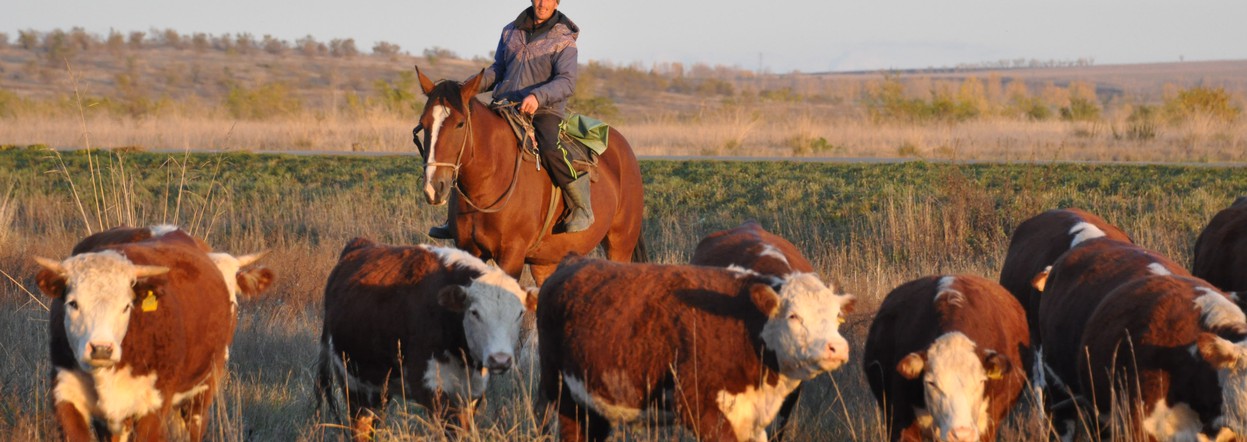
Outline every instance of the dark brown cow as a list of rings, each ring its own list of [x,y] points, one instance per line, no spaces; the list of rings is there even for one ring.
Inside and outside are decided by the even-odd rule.
[[[203,242],[179,230],[169,230],[141,241],[117,244],[128,239],[110,232],[83,240],[93,247],[75,247],[76,254],[62,261],[35,258],[43,268],[36,277],[40,289],[53,299],[50,311],[50,352],[54,369],[53,390],[57,417],[67,440],[92,440],[92,420],[99,421],[100,437],[126,439],[132,431],[136,440],[162,440],[168,437],[165,421],[179,408],[191,440],[202,440],[205,414],[222,379],[228,346],[234,333],[229,290],[217,267],[201,247]]]
[[[1230,207],[1220,211],[1212,219],[1199,236],[1194,249],[1192,273],[1225,291],[1238,292],[1247,292],[1247,197],[1240,197]],[[1240,293],[1238,297],[1244,297],[1247,293]]]
[[[1233,440],[1233,434],[1247,435],[1247,367],[1247,316],[1223,294],[1202,280],[1165,275],[1135,279],[1108,294],[1092,315],[1088,326],[1082,337],[1078,365],[1082,388],[1104,416],[1120,404],[1112,399],[1124,397],[1130,411],[1116,414],[1127,416],[1132,434],[1149,436],[1159,441]],[[1201,432],[1210,438],[1201,440]]]
[[[1104,237],[1128,243],[1134,242],[1126,233],[1098,216],[1076,208],[1049,210],[1024,221],[1014,230],[1000,274],[1000,284],[1010,292],[1026,310],[1029,324],[1037,324],[1039,291],[1033,287],[1032,282],[1037,276],[1046,271],[1064,253],[1080,243],[1089,239]],[[1032,327],[1032,341],[1038,346],[1038,327]]]
[[[701,440],[766,440],[766,428],[788,394],[803,381],[844,364],[850,347],[838,331],[844,307],[853,297],[833,293],[810,274],[797,274],[783,280],[741,269],[726,269],[698,266],[627,264],[569,256],[542,287],[537,316],[540,350],[542,400],[557,404],[562,440],[603,440],[609,435],[612,424],[638,421],[649,406],[674,414],[667,416],[693,430]]]
[[[337,415],[336,393],[329,391],[333,382],[341,385],[356,439],[369,439],[381,412],[392,394],[400,394],[432,410],[437,418],[459,417],[461,426],[471,425],[473,407],[485,390],[491,374],[508,370],[513,366],[523,314],[535,307],[535,293],[523,291],[513,278],[461,250],[430,246],[388,246],[357,237],[346,245],[326,284],[317,388],[321,399],[327,401],[331,412]]]
[[[1026,368],[1029,362],[1029,334],[1023,308],[1004,288],[993,282],[977,276],[959,275],[955,276],[930,276],[908,282],[894,289],[884,300],[870,329],[864,350],[863,363],[872,391],[888,420],[891,440],[994,441],[998,425],[1015,403],[1026,380]]]
[[[689,264],[722,267],[738,266],[761,274],[784,278],[796,273],[814,273],[814,267],[797,249],[792,243],[763,229],[756,221],[751,220],[735,228],[713,233],[700,240]],[[785,434],[785,424],[799,400],[801,388],[797,387],[785,400],[776,419],[778,430],[775,439],[783,441]],[[844,306],[845,313],[851,313],[851,306]],[[829,281],[830,290],[835,290],[835,284]]]

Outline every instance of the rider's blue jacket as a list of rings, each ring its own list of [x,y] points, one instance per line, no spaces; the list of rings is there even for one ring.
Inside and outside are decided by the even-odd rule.
[[[560,11],[540,26],[535,26],[531,7],[520,14],[515,21],[505,26],[496,50],[494,63],[484,71],[480,84],[480,92],[492,90],[495,101],[504,99],[519,103],[529,94],[534,94],[539,103],[538,113],[550,113],[563,116],[566,102],[574,94],[578,68],[576,40],[580,29]]]

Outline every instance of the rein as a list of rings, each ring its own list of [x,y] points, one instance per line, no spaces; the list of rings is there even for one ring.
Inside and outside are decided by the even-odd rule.
[[[459,179],[459,173],[462,166],[462,158],[467,147],[468,140],[472,139],[473,158],[475,158],[476,142],[474,138],[473,122],[471,108],[471,102],[465,106],[465,119],[467,120],[468,134],[463,140],[455,163],[439,162],[425,162],[425,167],[451,167],[453,171],[453,180],[455,184],[455,190],[469,206],[481,213],[496,213],[504,209],[513,195],[519,178],[519,173],[523,157],[523,152],[517,153],[516,160],[510,183],[504,193],[496,200],[484,208],[476,204],[462,188],[462,183]]]

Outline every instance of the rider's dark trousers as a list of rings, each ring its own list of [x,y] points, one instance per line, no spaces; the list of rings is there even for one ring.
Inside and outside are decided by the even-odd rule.
[[[542,164],[546,169],[557,186],[564,187],[576,178],[570,168],[570,159],[566,157],[564,150],[558,147],[559,123],[563,120],[560,116],[548,113],[538,113],[533,118],[533,125],[536,132],[535,136],[542,160]]]

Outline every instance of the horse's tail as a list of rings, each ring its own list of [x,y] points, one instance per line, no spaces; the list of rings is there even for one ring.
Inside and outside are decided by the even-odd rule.
[[[642,226],[641,232],[638,236],[637,242],[634,247],[631,260],[635,263],[650,263],[649,255],[644,236],[644,229]]]

